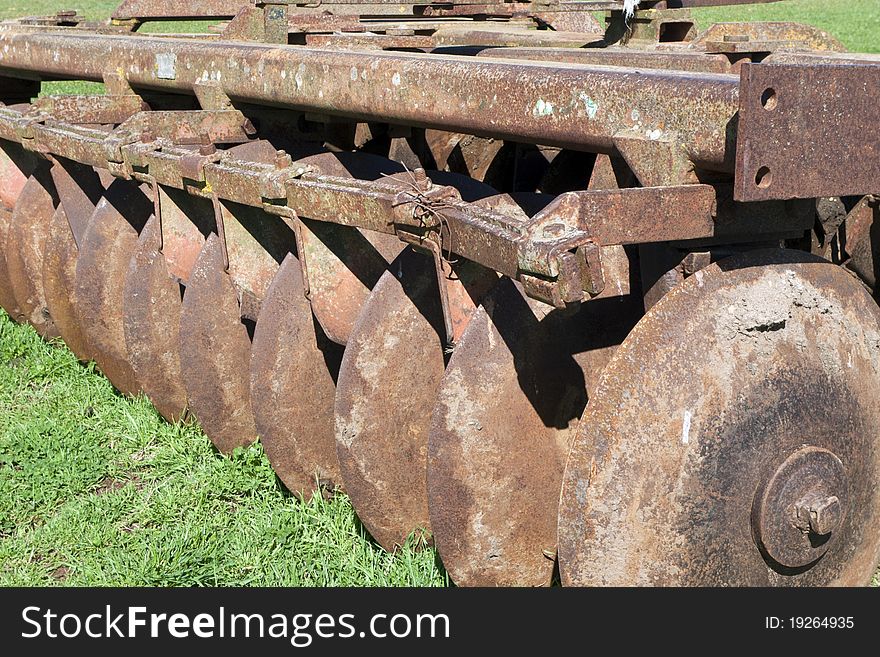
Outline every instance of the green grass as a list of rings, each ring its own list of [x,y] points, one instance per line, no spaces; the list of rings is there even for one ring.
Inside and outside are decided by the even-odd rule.
[[[170,425],[161,419],[145,398],[123,399],[92,366],[81,366],[63,344],[45,344],[30,327],[15,324],[0,310],[0,585],[365,585],[443,585],[447,581],[432,550],[401,549],[396,555],[388,555],[366,538],[345,495],[303,503],[288,495],[278,482],[259,444],[237,451],[230,459],[219,455],[195,424]]]
[[[277,481],[259,444],[238,451],[230,458],[219,456],[195,424],[166,424],[144,398],[123,399],[92,366],[81,366],[63,344],[45,344],[30,327],[16,325],[0,310],[0,585],[442,585],[448,582],[433,550],[414,550],[410,545],[393,555],[386,554],[366,537],[345,495],[303,503],[291,497]],[[836,35],[853,51],[880,52],[880,0],[793,0],[774,4],[706,9],[695,12],[701,25],[728,20],[794,20],[811,23]],[[0,0],[0,18],[50,14],[63,6],[56,0]],[[116,2],[89,0],[75,3],[80,12],[93,19],[108,17]],[[101,85],[65,82],[46,85],[52,93],[95,93]],[[183,30],[204,29],[204,24],[177,26]]]

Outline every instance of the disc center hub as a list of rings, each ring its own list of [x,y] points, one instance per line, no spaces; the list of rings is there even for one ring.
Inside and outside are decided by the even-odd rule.
[[[764,555],[784,567],[799,568],[812,564],[827,552],[842,528],[846,516],[848,492],[847,476],[842,461],[832,452],[823,448],[809,446],[799,449],[788,456],[757,492],[753,503],[752,526],[755,540]]]

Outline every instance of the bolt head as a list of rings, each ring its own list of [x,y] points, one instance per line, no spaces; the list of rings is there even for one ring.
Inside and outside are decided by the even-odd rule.
[[[847,514],[848,504],[848,480],[846,471],[840,458],[827,449],[813,446],[805,446],[789,455],[758,491],[753,509],[752,524],[755,539],[766,557],[786,567],[797,568],[814,563],[838,542],[835,538],[842,535],[840,529]]]
[[[282,150],[277,150],[275,157],[275,167],[278,169],[284,169],[292,165],[292,158],[286,151]]]
[[[839,500],[836,496],[828,496],[814,501],[810,506],[808,510],[808,519],[810,530],[817,535],[822,536],[829,534],[838,527],[842,519],[842,512]]]
[[[431,189],[432,183],[428,177],[426,171],[420,167],[413,170],[412,174],[414,183],[420,191],[427,191]]]

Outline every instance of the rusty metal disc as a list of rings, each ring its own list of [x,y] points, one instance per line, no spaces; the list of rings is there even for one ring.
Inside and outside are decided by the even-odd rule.
[[[15,319],[21,315],[15,297],[14,291],[10,283],[6,256],[7,248],[7,239],[11,228],[12,216],[12,211],[0,206],[0,305],[8,314],[11,318]]]
[[[162,416],[172,422],[182,418],[187,407],[186,393],[182,382],[179,351],[179,331],[182,296],[181,284],[170,275],[164,255],[157,250],[159,227],[156,217],[152,216],[141,231],[125,277],[123,307],[123,326],[128,358],[139,385]]]
[[[426,457],[428,419],[445,366],[443,343],[445,333],[437,280],[432,259],[426,255],[406,249],[376,285],[351,334],[340,368],[335,408],[337,450],[345,488],[361,521],[375,540],[387,550],[403,544],[411,532],[428,529],[429,522],[424,477]]]
[[[9,278],[6,255],[8,234],[11,226],[13,209],[34,166],[33,155],[21,148],[19,144],[0,140],[0,305],[12,319],[19,317],[20,313]]]
[[[152,215],[140,233],[125,277],[123,307],[123,326],[129,362],[141,387],[163,417],[172,422],[184,417],[187,407],[187,397],[182,377],[179,349],[180,317],[184,285],[189,278],[209,232],[214,229],[214,214],[211,202],[191,196],[187,192],[159,187],[161,222]]]
[[[93,356],[85,333],[81,328],[75,308],[75,279],[78,249],[63,205],[59,204],[52,218],[49,237],[45,246],[42,279],[47,307],[57,329],[65,343],[81,362],[91,360]]]
[[[267,455],[277,475],[290,491],[308,498],[315,491],[331,492],[342,483],[336,451],[333,409],[336,386],[335,380],[342,354],[342,348],[328,339],[315,321],[309,303],[304,294],[300,264],[292,253],[284,260],[266,294],[255,329],[251,357],[251,399],[257,430]]]
[[[60,204],[64,209],[74,241],[80,244],[96,206],[115,179],[105,171],[100,171],[90,167],[57,157],[50,171]]]
[[[403,247],[396,237],[333,224],[305,220],[300,230],[300,248],[307,264],[308,295],[312,305],[312,310],[326,335],[337,344],[346,344],[356,319],[371,290],[387,267]],[[388,159],[365,153],[322,153],[296,161],[298,165],[315,167],[326,175],[371,180],[402,172],[402,166]]]
[[[447,336],[436,269],[433,257],[407,249],[392,263],[373,290],[350,335],[340,369],[335,407],[337,447],[344,486],[359,517],[374,539],[388,551],[405,542],[410,533],[430,531],[425,476],[429,420],[448,354]],[[452,323],[457,334],[464,330],[482,295],[497,281],[497,275],[464,260],[456,266],[452,280],[445,281]],[[454,174],[431,173],[431,177],[442,184],[456,184],[467,201],[500,207],[512,213],[521,211],[507,196],[494,194],[492,188]]]
[[[308,496],[317,490],[328,493],[342,484],[335,443],[334,408],[337,375],[342,354],[341,344],[347,340],[354,322],[375,282],[402,247],[396,237],[325,223],[305,221],[299,226],[299,245],[307,260],[308,300],[303,279],[303,264],[292,255],[287,256],[266,293],[254,334],[251,367],[251,396],[256,425],[267,454],[278,476],[291,491]],[[325,153],[298,160],[298,165],[316,167],[329,176],[375,178],[387,171],[400,171],[399,166],[384,159],[365,154]]]
[[[880,310],[860,284],[840,268],[806,254],[790,251],[763,251],[733,258],[696,273],[661,299],[637,325],[607,365],[574,439],[564,478],[559,515],[559,563],[564,585],[862,585],[872,579],[880,548]]]
[[[27,321],[45,338],[59,337],[59,333],[48,310],[43,287],[43,269],[44,249],[49,237],[57,200],[49,172],[49,163],[40,166],[23,187],[13,212],[5,246],[8,277],[8,281],[14,295],[18,312],[17,321]]]
[[[440,386],[430,428],[427,476],[429,509],[435,543],[448,574],[459,586],[549,586],[554,570],[557,504],[568,446],[591,388],[614,349],[635,322],[638,304],[626,297],[584,303],[579,310],[558,311],[527,298],[513,281],[504,278],[484,299],[454,351]]]
[[[247,364],[250,360],[251,343],[248,329],[242,320],[239,293],[230,275],[226,272],[220,239],[212,232],[203,246],[187,283],[180,314],[180,357],[182,378],[191,410],[197,418],[206,434],[220,451],[227,453],[254,440],[257,434],[251,407]]]
[[[4,208],[11,211],[14,207],[28,179],[36,167],[37,162],[34,154],[24,149],[20,144],[6,141],[0,141],[0,209]]]
[[[119,180],[109,186],[104,196],[97,205],[80,242],[75,277],[75,308],[80,328],[85,336],[94,359],[99,368],[117,389],[126,394],[136,394],[141,391],[129,361],[122,320],[124,291],[123,283],[140,232],[152,212],[153,204],[135,183]]]
[[[102,182],[101,177],[94,169],[65,160],[57,159],[50,172],[60,201],[53,216],[49,237],[44,247],[43,274],[43,286],[48,310],[63,340],[80,361],[87,361],[93,358],[85,333],[81,330],[75,308],[76,302],[75,276],[79,247],[96,206],[109,184]]]
[[[179,347],[181,373],[190,409],[200,422],[206,434],[220,451],[227,453],[254,440],[257,435],[250,397],[251,340],[262,302],[283,258],[295,244],[293,225],[276,217],[268,217],[261,209],[215,199],[212,205],[213,227],[186,279],[186,287],[180,312]],[[248,161],[266,163],[274,160],[276,152],[267,142],[254,142],[229,149],[230,154]]]

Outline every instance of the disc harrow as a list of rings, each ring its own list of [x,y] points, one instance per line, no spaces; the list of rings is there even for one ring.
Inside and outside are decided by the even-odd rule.
[[[197,9],[146,0],[125,0],[106,24],[64,15],[0,22],[0,306],[16,321],[30,323],[45,339],[61,338],[81,361],[92,361],[124,395],[145,394],[169,422],[194,417],[222,454],[259,439],[282,484],[300,498],[346,492],[366,530],[385,550],[434,544],[452,581],[462,586],[630,585],[855,585],[869,582],[880,559],[880,311],[876,303],[880,58],[849,54],[828,34],[795,23],[725,23],[698,30],[688,10],[718,0],[643,1],[631,16],[620,1],[549,3],[322,3],[320,7],[238,0]],[[213,36],[140,33],[144,22],[222,18]],[[104,82],[102,95],[41,96],[41,82],[63,79]]]

